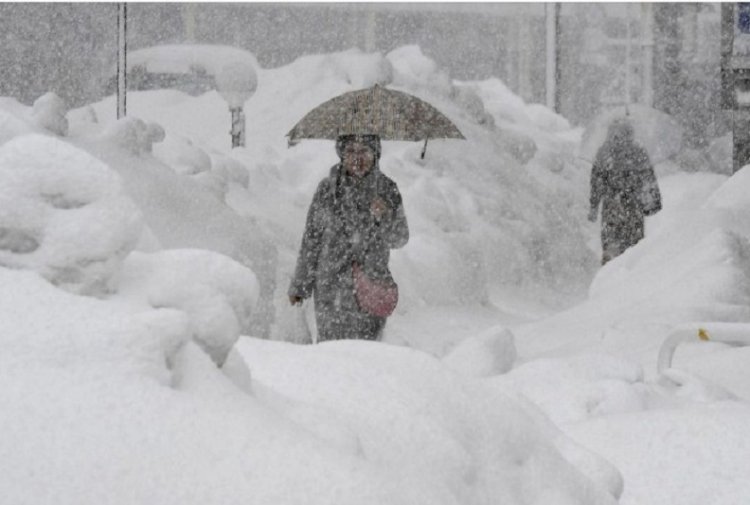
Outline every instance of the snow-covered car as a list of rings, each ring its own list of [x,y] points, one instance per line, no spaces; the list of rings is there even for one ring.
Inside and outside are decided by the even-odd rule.
[[[132,90],[175,89],[196,96],[216,88],[216,76],[227,63],[234,62],[241,62],[258,69],[258,64],[254,55],[246,50],[230,46],[214,45],[178,44],[155,46],[132,51],[127,53],[127,89]],[[115,94],[117,87],[116,68],[110,70],[111,77],[107,79],[106,94]]]

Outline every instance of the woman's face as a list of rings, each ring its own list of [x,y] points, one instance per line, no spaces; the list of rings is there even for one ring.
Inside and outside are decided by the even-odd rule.
[[[342,152],[342,160],[345,170],[351,175],[357,177],[363,177],[372,169],[375,159],[375,154],[372,149],[363,143],[355,142],[349,142],[344,148]]]

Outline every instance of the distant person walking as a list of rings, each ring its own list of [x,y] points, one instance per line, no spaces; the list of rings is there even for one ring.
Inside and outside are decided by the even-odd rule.
[[[633,128],[628,119],[617,119],[609,126],[607,138],[597,152],[592,169],[590,183],[590,205],[589,220],[595,222],[598,216],[599,203],[602,203],[602,223],[601,227],[602,255],[602,265],[606,263],[634,245],[644,237],[644,218],[661,210],[661,196],[654,171],[645,149],[635,142]]]
[[[374,300],[376,307],[372,308],[363,302],[364,291],[377,298],[377,293],[373,294],[372,283],[363,287],[362,282],[371,282],[389,285],[395,289],[388,266],[390,249],[402,247],[408,242],[409,232],[400,194],[396,183],[379,171],[381,147],[380,138],[376,135],[341,135],[336,142],[336,151],[341,160],[319,184],[309,209],[295,272],[288,291],[291,305],[298,304],[313,295],[319,341],[343,339],[380,339],[388,315],[396,304],[392,290],[386,297],[391,296],[391,300]]]

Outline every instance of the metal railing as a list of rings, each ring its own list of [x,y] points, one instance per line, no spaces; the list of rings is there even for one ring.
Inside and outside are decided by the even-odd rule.
[[[750,324],[744,323],[706,323],[681,326],[672,331],[662,344],[659,353],[657,363],[657,370],[660,375],[670,367],[677,347],[680,343],[689,342],[717,342],[741,346],[750,346]]]

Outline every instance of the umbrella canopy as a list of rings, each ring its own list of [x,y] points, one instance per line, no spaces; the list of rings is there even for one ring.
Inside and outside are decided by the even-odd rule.
[[[433,106],[414,96],[403,92],[387,89],[377,84],[370,88],[345,93],[329,100],[313,109],[300,120],[287,135],[291,146],[301,139],[328,139],[335,140],[339,135],[350,134],[377,134],[384,140],[397,140],[416,141],[439,138],[450,138],[461,139],[465,138],[453,123]]]
[[[622,106],[613,108],[599,114],[592,120],[583,132],[580,150],[582,157],[593,161],[597,151],[606,138],[609,125],[618,118],[626,118],[633,127],[635,140],[645,148],[653,164],[664,161],[678,153],[682,146],[683,129],[674,118],[665,113],[647,106],[636,104],[631,104],[626,108]]]

